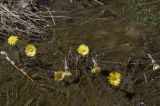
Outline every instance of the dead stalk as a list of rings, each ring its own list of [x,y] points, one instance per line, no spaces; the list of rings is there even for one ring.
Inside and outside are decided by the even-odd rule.
[[[13,61],[9,58],[7,53],[3,51],[1,51],[0,54],[6,57],[5,58],[8,62],[12,63],[10,64],[12,65],[19,71],[23,74],[29,79],[33,82],[35,81],[30,77],[28,76],[26,72],[22,69],[21,69],[16,65],[15,65],[14,61]]]

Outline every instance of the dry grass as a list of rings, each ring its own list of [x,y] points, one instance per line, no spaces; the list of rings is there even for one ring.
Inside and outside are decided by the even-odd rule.
[[[6,37],[3,35],[10,34],[15,34],[24,36],[29,35],[38,36],[43,34],[44,32],[42,30],[42,26],[41,28],[40,21],[41,23],[46,22],[44,23],[48,22],[42,17],[34,13],[29,11],[25,11],[22,9],[21,9],[15,5],[13,6],[7,5],[3,5],[5,4],[0,3],[0,24],[1,28],[0,29],[0,33],[4,36],[2,37]]]

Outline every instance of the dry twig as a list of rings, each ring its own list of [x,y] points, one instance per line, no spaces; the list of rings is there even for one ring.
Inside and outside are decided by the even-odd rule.
[[[9,58],[7,53],[3,51],[1,51],[0,54],[6,57],[5,58],[8,62],[12,63],[10,64],[12,65],[19,71],[23,74],[29,79],[33,82],[35,81],[30,77],[28,76],[26,72],[22,69],[21,69],[16,65],[15,65],[14,61],[13,61]]]

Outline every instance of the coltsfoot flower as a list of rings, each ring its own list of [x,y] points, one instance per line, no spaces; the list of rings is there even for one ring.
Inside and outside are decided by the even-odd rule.
[[[101,72],[101,68],[99,66],[95,66],[91,69],[91,73],[100,73]]]
[[[14,35],[10,35],[12,36],[9,36],[8,40],[8,44],[11,45],[15,45],[18,40],[18,37]]]
[[[65,71],[64,74],[65,77],[68,77],[72,75],[72,73],[68,71]]]
[[[28,57],[32,57],[36,55],[36,47],[32,44],[28,44],[25,48],[25,53]]]
[[[57,81],[62,81],[63,79],[72,75],[69,71],[56,71],[58,72],[54,72],[54,80]]]
[[[121,81],[121,74],[117,72],[111,72],[108,77],[107,77],[110,84],[114,86],[119,86],[119,85]]]
[[[77,51],[80,55],[85,56],[89,53],[89,47],[87,45],[83,44],[82,44],[78,47]]]
[[[160,69],[160,66],[158,64],[154,64],[153,66],[153,70],[157,70]]]
[[[63,71],[56,71],[58,72],[54,72],[54,80],[57,81],[62,81],[64,79],[65,75]]]

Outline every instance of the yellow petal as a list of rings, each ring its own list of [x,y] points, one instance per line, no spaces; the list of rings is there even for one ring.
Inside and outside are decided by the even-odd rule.
[[[89,52],[89,47],[86,45],[82,44],[78,47],[77,51],[80,55],[84,56],[88,54]]]
[[[11,35],[8,39],[9,46],[10,45],[15,45],[18,40],[18,37],[13,35]]]
[[[36,55],[36,47],[32,44],[28,44],[25,48],[25,53],[27,56],[32,57]]]

